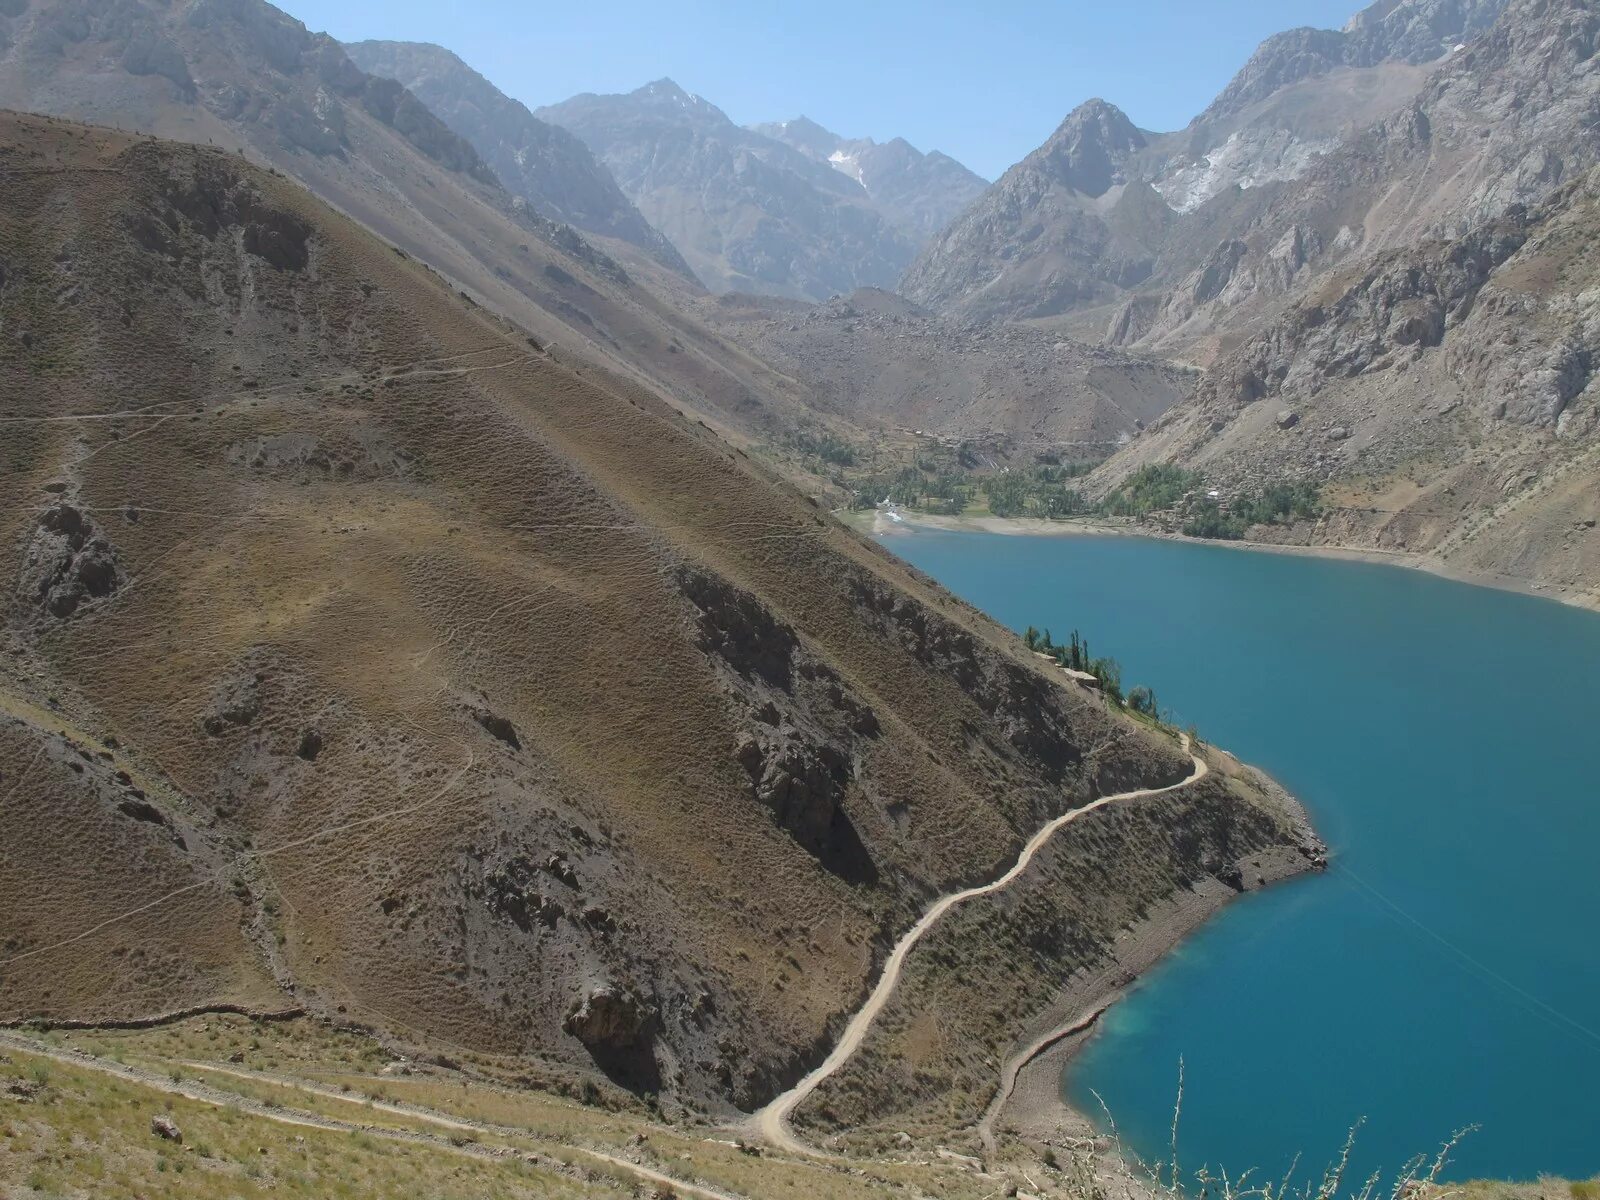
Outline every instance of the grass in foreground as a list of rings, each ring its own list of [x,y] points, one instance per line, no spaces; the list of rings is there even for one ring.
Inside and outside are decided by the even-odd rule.
[[[0,1197],[166,1196],[211,1198],[424,1196],[433,1199],[655,1196],[864,1200],[889,1196],[967,1200],[1013,1195],[1075,1200],[1174,1200],[1206,1190],[1225,1200],[1598,1200],[1597,1181],[1436,1185],[1430,1175],[1435,1160],[1418,1161],[1393,1181],[1345,1181],[1338,1170],[1289,1190],[1210,1178],[1177,1187],[1158,1169],[1141,1177],[1118,1169],[1106,1146],[1083,1140],[1052,1147],[1008,1141],[990,1163],[894,1139],[855,1159],[795,1160],[750,1151],[729,1130],[675,1126],[427,1063],[402,1061],[371,1038],[306,1021],[269,1025],[234,1017],[208,1017],[151,1030],[55,1033],[40,1041],[45,1048],[91,1052],[106,1064],[148,1073],[148,1082],[123,1079],[87,1064],[63,1063],[24,1050],[0,1049]],[[673,1178],[671,1185],[645,1179],[597,1156],[608,1155]],[[174,1123],[182,1142],[164,1139],[152,1127],[154,1117]],[[199,1091],[213,1102],[170,1094],[177,1086]]]
[[[862,1200],[890,1195],[972,1200],[1004,1192],[1005,1179],[928,1152],[864,1162],[785,1159],[742,1150],[734,1133],[702,1127],[678,1127],[418,1062],[402,1063],[371,1039],[306,1022],[266,1025],[235,1017],[210,1017],[145,1031],[71,1031],[47,1035],[51,1048],[91,1052],[109,1062],[152,1073],[152,1087],[8,1049],[0,1065],[0,1102],[13,1081],[32,1093],[0,1113],[9,1118],[0,1151],[0,1196],[174,1195],[189,1196],[373,1196],[482,1197],[648,1195],[663,1188],[594,1157],[598,1153],[633,1162],[681,1182],[660,1194],[703,1195],[696,1187],[731,1196]],[[212,1089],[267,1112],[236,1111],[165,1093],[164,1085]],[[305,1128],[285,1123],[305,1116],[365,1126],[362,1132]],[[154,1116],[168,1116],[184,1133],[183,1145],[166,1142],[150,1130]],[[469,1132],[453,1129],[453,1120],[475,1125]],[[27,1083],[36,1075],[46,1081],[34,1091]],[[421,1135],[428,1144],[396,1140]]]

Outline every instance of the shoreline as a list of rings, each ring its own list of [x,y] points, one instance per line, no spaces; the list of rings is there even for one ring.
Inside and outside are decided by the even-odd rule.
[[[1261,770],[1241,764],[1222,752],[1285,805],[1291,816],[1297,840],[1251,854],[1237,864],[1241,886],[1237,888],[1211,876],[1172,896],[1142,920],[1124,929],[1103,961],[1070,977],[1052,1004],[1029,1023],[1002,1064],[1000,1086],[976,1129],[987,1151],[993,1153],[998,1133],[1063,1148],[1087,1140],[1098,1142],[1106,1165],[1119,1165],[1129,1179],[1137,1179],[1137,1164],[1118,1154],[1089,1115],[1070,1105],[1063,1096],[1063,1073],[1082,1048],[1098,1033],[1103,1015],[1137,988],[1145,976],[1186,940],[1239,897],[1324,871],[1326,850],[1301,802]]]
[[[836,513],[844,522],[875,536],[892,537],[915,529],[986,533],[1007,536],[1091,537],[1121,536],[1247,551],[1294,555],[1393,566],[1422,572],[1459,583],[1530,596],[1590,611],[1600,611],[1600,590],[1586,593],[1558,585],[1540,584],[1512,576],[1466,570],[1412,551],[1333,545],[1307,545],[1241,540],[1198,538],[1115,521],[1080,518],[1006,518],[990,516],[944,516],[897,509],[899,520],[890,519],[881,508],[869,513]]]

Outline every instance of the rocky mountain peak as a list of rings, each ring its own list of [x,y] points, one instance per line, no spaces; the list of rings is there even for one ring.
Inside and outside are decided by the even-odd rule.
[[[1349,58],[1353,65],[1372,65],[1384,61],[1398,60],[1415,64],[1433,61],[1451,52],[1456,46],[1490,27],[1506,6],[1506,0],[1380,0],[1354,15],[1342,31],[1352,42]]]
[[[629,94],[629,98],[637,102],[639,107],[659,116],[674,118],[692,123],[733,124],[726,114],[715,105],[701,97],[684,89],[667,76],[640,86]]]
[[[801,116],[785,121],[759,124],[753,127],[755,132],[785,142],[793,147],[818,159],[825,160],[838,148],[845,139],[802,114]]]
[[[1394,61],[1416,65],[1436,61],[1490,27],[1505,8],[1508,0],[1380,0],[1354,15],[1342,30],[1299,27],[1268,37],[1199,120],[1214,120],[1236,112],[1304,79],[1320,76],[1342,67],[1371,67]]]
[[[1126,181],[1121,167],[1128,157],[1145,148],[1148,139],[1119,108],[1101,99],[1095,98],[1080,105],[1070,113],[1047,142],[1032,156],[1038,164],[1047,168],[1055,180],[1092,197],[1100,196],[1113,186]]]

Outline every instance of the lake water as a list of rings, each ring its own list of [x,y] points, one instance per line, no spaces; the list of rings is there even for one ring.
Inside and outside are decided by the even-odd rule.
[[[888,547],[1011,627],[1048,626],[1060,641],[1075,627],[1122,664],[1125,685],[1149,684],[1181,723],[1269,771],[1305,802],[1334,856],[1331,871],[1240,900],[1188,941],[1106,1016],[1103,1031],[1068,1070],[1064,1094],[1082,1111],[1097,1113],[1101,1096],[1130,1148],[1147,1157],[1165,1154],[1180,1056],[1187,1076],[1179,1150],[1186,1171],[1203,1163],[1282,1174],[1296,1153],[1320,1171],[1360,1117],[1356,1167],[1392,1169],[1470,1123],[1482,1127],[1461,1144],[1447,1176],[1532,1178],[1543,1171],[1582,1179],[1600,1172],[1600,616],[1535,598],[1459,584],[1400,568],[1133,538],[1007,536],[913,530],[883,539]]]

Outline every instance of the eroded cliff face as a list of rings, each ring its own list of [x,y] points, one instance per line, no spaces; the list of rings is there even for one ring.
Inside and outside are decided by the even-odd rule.
[[[1313,291],[1208,372],[1192,401],[1174,409],[1099,473],[1092,486],[1106,486],[1144,462],[1170,461],[1204,470],[1209,484],[1235,496],[1280,480],[1309,480],[1322,487],[1327,511],[1323,521],[1291,530],[1257,529],[1255,536],[1412,551],[1464,570],[1536,582],[1587,603],[1596,595],[1600,555],[1590,531],[1599,512],[1590,487],[1599,420],[1594,382],[1600,354],[1594,239],[1600,231],[1600,179],[1592,171],[1530,207],[1518,206],[1459,237],[1376,254],[1320,279]]]

